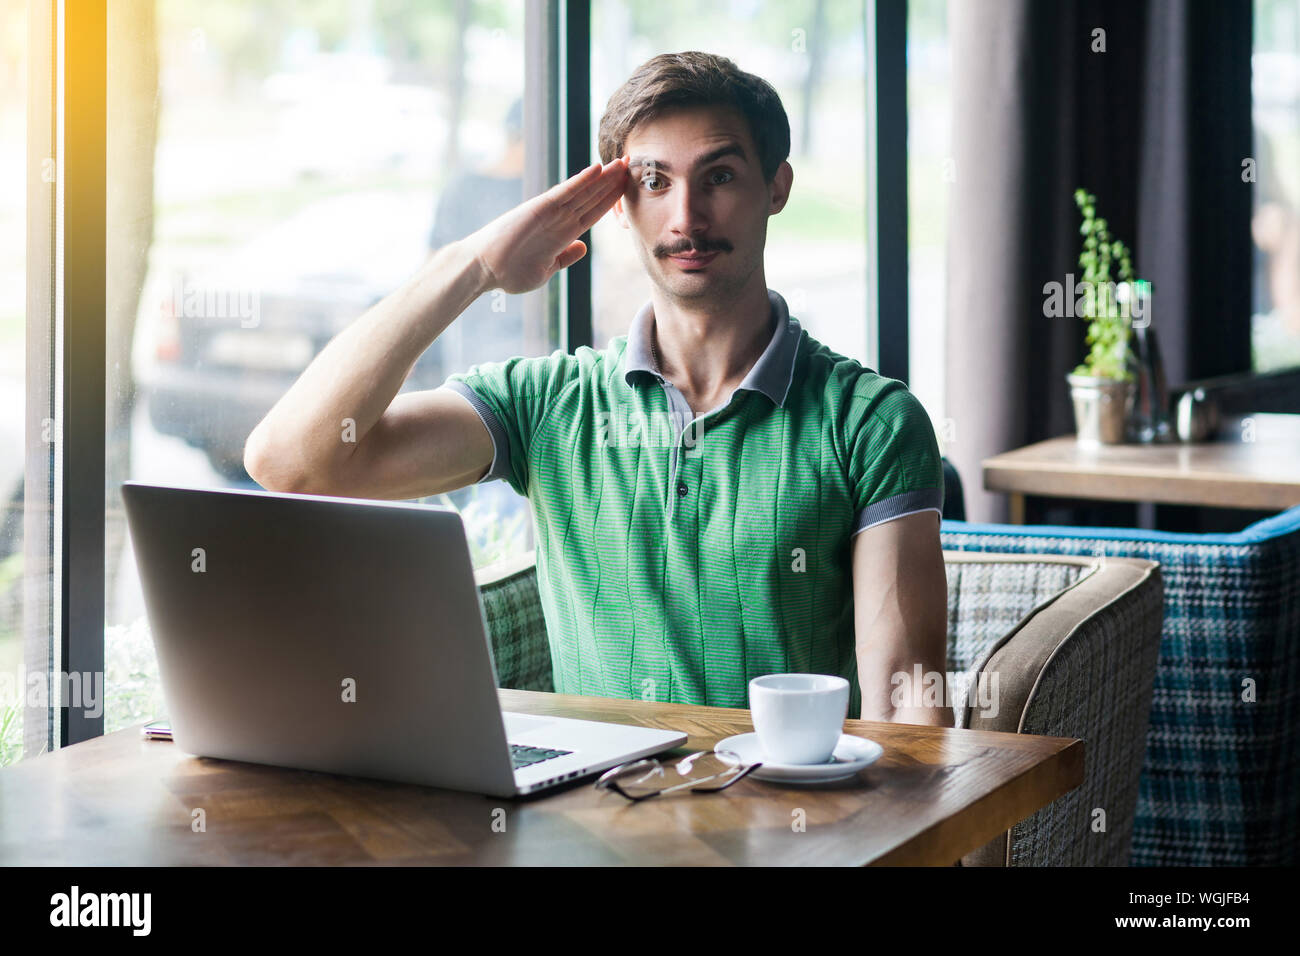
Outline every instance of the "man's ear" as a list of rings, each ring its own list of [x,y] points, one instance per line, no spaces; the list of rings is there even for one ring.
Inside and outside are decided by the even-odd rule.
[[[619,196],[616,200],[612,208],[616,218],[620,225],[626,229],[631,227],[623,208],[623,197]]]
[[[779,213],[787,203],[792,186],[793,174],[793,169],[788,161],[783,161],[776,172],[773,181],[769,187],[771,199],[769,215]]]

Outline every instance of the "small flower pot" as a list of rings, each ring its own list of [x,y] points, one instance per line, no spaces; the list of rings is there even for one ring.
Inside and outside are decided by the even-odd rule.
[[[1136,390],[1133,382],[1068,373],[1067,380],[1070,387],[1076,422],[1076,437],[1080,444],[1092,446],[1124,443],[1127,439],[1127,430],[1132,414]]]

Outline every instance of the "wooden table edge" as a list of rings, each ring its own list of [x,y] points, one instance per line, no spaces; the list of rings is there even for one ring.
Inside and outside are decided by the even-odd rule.
[[[880,741],[886,748],[901,746],[888,740],[909,735],[960,734],[965,745],[980,745],[980,737],[1003,749],[1014,747],[1037,754],[1041,761],[961,809],[906,838],[903,844],[873,857],[844,862],[851,866],[948,865],[992,840],[1082,783],[1084,742],[1076,739],[857,720],[848,720],[844,732]],[[601,711],[599,719],[650,726],[671,726],[675,716],[725,717],[729,723],[750,725],[748,710],[564,695],[542,692],[499,690],[502,708],[514,711],[593,719],[592,709]],[[147,720],[44,756],[48,759],[75,759],[68,751],[88,744],[95,750],[135,738],[143,743],[140,730]],[[698,749],[715,744],[720,737],[691,734],[682,749]],[[40,757],[5,769],[36,770]],[[1029,794],[1052,794],[1046,802],[1037,803]],[[659,716],[630,713],[627,706]],[[971,823],[985,816],[989,819],[975,827]],[[170,746],[156,740],[147,746]],[[533,800],[534,796],[521,796],[518,800]]]
[[[1070,738],[849,719],[844,732],[875,740],[903,733],[960,733],[965,738],[987,736],[990,742],[1005,747],[1015,739],[1039,750],[1054,747],[1038,764],[965,807],[959,813],[918,832],[900,846],[861,862],[860,866],[947,866],[980,848],[1082,784],[1085,771],[1085,740]],[[592,698],[527,691],[500,690],[502,708],[562,716],[565,704],[607,700],[616,705],[630,702],[615,698]],[[633,701],[662,709],[663,720],[670,722],[674,712],[688,718],[693,711],[713,712],[718,709],[692,705]],[[974,835],[962,839],[963,828],[969,828],[968,818],[977,818],[992,808],[1009,806],[1014,809],[990,812],[990,822],[971,831]],[[1030,794],[1048,787],[1052,797],[1036,807]],[[699,749],[701,743],[693,737],[681,749]],[[737,708],[734,715],[748,722],[749,710]],[[602,713],[599,719],[631,718],[631,714],[611,715]],[[542,705],[546,710],[525,710],[531,705]],[[652,726],[669,726],[657,720]]]
[[[994,808],[990,814],[991,822],[975,831],[979,835],[972,840],[961,838],[960,819],[951,817],[924,830],[905,844],[869,862],[869,866],[915,866],[948,865],[979,849],[1081,785],[1084,779],[1086,744],[1080,739],[1042,737],[1038,739],[1064,741],[1067,745],[1044,761],[971,804],[963,813],[976,818],[991,807],[1003,807],[1010,800],[1015,809],[1000,812]],[[1028,793],[1034,792],[1035,786],[1051,786],[1052,797],[1046,804],[1026,809],[1029,803]]]

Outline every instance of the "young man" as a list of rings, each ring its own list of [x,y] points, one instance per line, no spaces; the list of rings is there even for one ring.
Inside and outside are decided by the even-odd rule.
[[[827,349],[799,327],[780,295],[766,288],[763,259],[767,219],[785,207],[792,185],[788,119],[772,86],[718,56],[692,52],[659,56],[644,64],[610,100],[598,134],[602,161],[438,252],[415,277],[334,338],[249,437],[245,458],[249,473],[268,490],[407,500],[501,477],[532,502],[537,531],[538,576],[559,692],[745,707],[750,677],[796,670],[840,674],[853,682],[850,717],[952,725],[942,694],[923,700],[913,674],[943,675],[946,659],[946,582],[939,535],[943,475],[933,429],[922,407],[905,387]],[[652,297],[608,348],[479,365],[432,391],[396,394],[416,359],[479,295],[494,288],[517,294],[537,288],[587,252],[578,238],[612,207],[654,283]]]

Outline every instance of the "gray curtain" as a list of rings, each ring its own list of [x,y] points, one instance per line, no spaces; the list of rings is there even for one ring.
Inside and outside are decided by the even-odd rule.
[[[1045,318],[1043,285],[1078,273],[1079,217],[1071,196],[1078,185],[1094,193],[1113,233],[1134,249],[1136,270],[1154,283],[1152,323],[1161,341],[1169,383],[1250,368],[1250,187],[1241,181],[1241,162],[1251,151],[1250,84],[1251,10],[1249,0],[1204,3],[1161,0],[1044,3],[1039,0],[952,0],[949,5],[953,63],[953,146],[956,174],[950,209],[946,392],[956,438],[946,452],[965,480],[969,520],[1006,521],[1006,496],[982,491],[980,462],[989,455],[1074,431],[1065,376],[1083,357],[1085,324],[1075,317]],[[1075,508],[1043,502],[1029,511],[1029,520],[1095,524],[1104,507]],[[1105,52],[1094,51],[1099,29],[1104,31]]]

